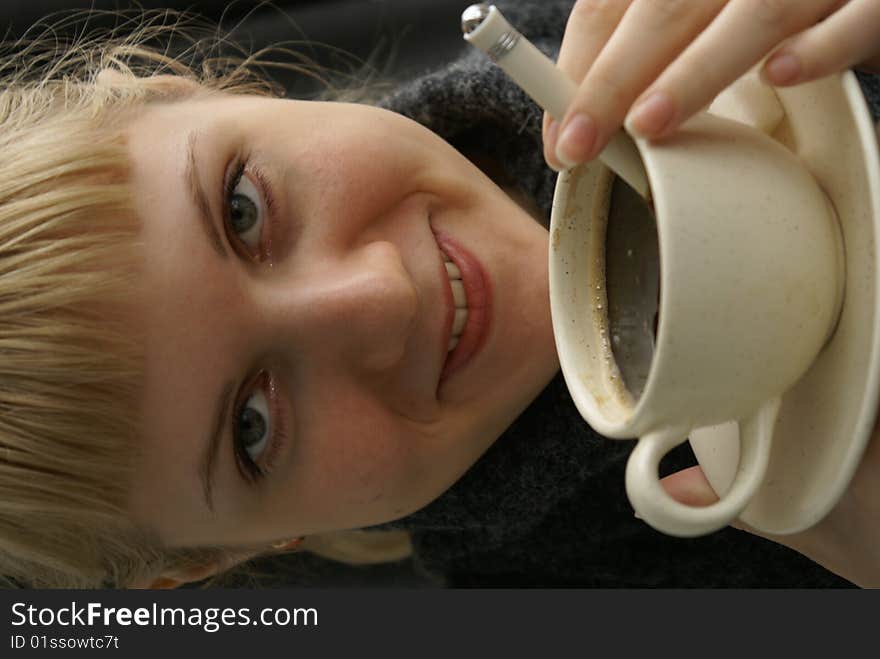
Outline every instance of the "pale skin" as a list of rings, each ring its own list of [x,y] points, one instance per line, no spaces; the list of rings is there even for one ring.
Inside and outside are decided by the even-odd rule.
[[[557,369],[547,299],[547,232],[467,160],[416,124],[374,109],[258,99],[199,97],[149,108],[131,124],[134,183],[143,220],[147,268],[139,319],[147,333],[146,436],[132,501],[133,515],[171,545],[218,543],[251,547],[288,538],[374,524],[407,514],[431,501],[458,478],[531,401]],[[558,64],[582,85],[577,99],[563,122],[545,125],[545,154],[552,167],[591,159],[626,118],[631,129],[652,138],[667,134],[733,80],[782,46],[797,58],[798,73],[764,70],[773,83],[795,83],[860,62],[876,63],[880,18],[875,1],[835,2],[680,0],[578,2],[567,28]],[[196,164],[219,229],[222,223],[220,189],[230,161],[241,151],[273,180],[284,239],[274,239],[271,263],[249,261],[221,228],[229,260],[215,255],[185,190],[186,146],[194,129],[199,134]],[[849,490],[825,521],[802,535],[774,538],[861,585],[880,585],[880,442],[875,437]],[[271,372],[290,434],[256,488],[239,472],[228,418],[218,454],[212,510],[205,504],[199,470],[216,399],[226,380],[234,382],[233,399],[262,371]],[[449,232],[482,262],[494,289],[492,330],[478,355],[440,388],[443,263],[431,228]],[[666,487],[679,499],[699,506],[715,497],[698,467],[667,478]],[[223,565],[164,576],[154,586],[205,576]],[[592,127],[575,124],[564,147],[558,139],[576,116],[587,114]],[[641,116],[637,106],[655,93],[666,99]]]
[[[134,186],[146,259],[134,321],[145,330],[146,367],[143,444],[130,503],[135,519],[172,546],[266,547],[286,539],[372,525],[404,516],[436,498],[463,474],[548,382],[558,368],[550,324],[547,282],[548,232],[468,160],[423,127],[394,113],[367,107],[197,93],[191,99],[147,107],[129,126]],[[440,381],[447,354],[448,275],[438,243],[439,233],[454,241],[480,263],[492,295],[488,331],[481,348],[466,364]],[[221,428],[209,509],[201,469],[218,399],[227,381],[232,385]],[[246,162],[241,180],[229,191],[237,204],[248,204],[257,221],[246,231],[233,230],[230,212],[223,211],[224,181],[235,180],[237,160]],[[228,257],[217,254],[190,194],[188,151],[194,142],[192,172],[205,191],[210,220]],[[245,458],[243,432],[232,435],[232,406],[265,416],[266,433],[256,432]],[[284,424],[286,440],[273,445],[270,430]],[[256,478],[246,464],[249,457],[266,474]],[[273,197],[273,211],[266,209],[268,189]],[[254,377],[267,373],[274,384]]]
[[[591,160],[603,149],[612,134],[624,125],[631,133],[654,139],[671,135],[682,122],[707,105],[722,90],[756,65],[767,83],[779,86],[798,84],[851,67],[880,71],[880,2],[872,0],[582,0],[577,2],[569,19],[557,64],[580,86],[576,97],[562,121],[544,120],[544,151],[548,164],[556,169]],[[820,564],[862,586],[880,588],[880,432],[876,429],[856,474],[836,508],[819,525],[794,536],[764,536],[801,552]],[[669,477],[665,482],[668,490],[682,502],[705,506],[717,499],[699,466]]]

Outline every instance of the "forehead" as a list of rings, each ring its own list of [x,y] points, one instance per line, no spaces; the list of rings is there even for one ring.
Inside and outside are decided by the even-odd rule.
[[[137,211],[141,218],[141,245],[143,252],[143,270],[134,315],[144,335],[144,379],[141,403],[142,435],[130,502],[139,521],[166,531],[184,527],[196,533],[199,519],[206,519],[199,469],[208,424],[214,413],[214,399],[220,380],[219,373],[228,372],[229,347],[223,344],[223,334],[216,331],[223,321],[218,312],[228,303],[229,289],[222,286],[223,273],[204,236],[187,189],[186,176],[188,134],[206,126],[206,115],[215,120],[234,109],[216,97],[165,103],[148,107],[130,125],[130,148],[132,160],[132,183]]]
[[[165,141],[194,130],[206,130],[219,122],[234,120],[237,125],[248,125],[248,118],[251,113],[275,107],[283,99],[278,99],[251,95],[239,95],[207,90],[203,90],[180,100],[150,102],[143,106],[128,123],[128,135],[130,146],[136,158],[138,150],[153,144],[156,140]]]

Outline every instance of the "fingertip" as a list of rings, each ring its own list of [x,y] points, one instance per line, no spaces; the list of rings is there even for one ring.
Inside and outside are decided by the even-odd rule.
[[[556,119],[550,118],[546,123],[544,133],[544,140],[546,145],[555,148],[556,142],[558,138],[559,128],[559,123]]]
[[[699,507],[711,505],[719,499],[699,466],[695,466],[675,473],[661,480],[661,483],[669,495],[677,501],[686,505]]]
[[[662,90],[647,95],[644,99],[637,102],[624,121],[624,127],[630,134],[640,137],[648,138],[660,136],[668,132],[673,128],[676,115],[675,105],[670,95]]]
[[[559,122],[545,114],[544,145],[544,157],[547,164],[554,171],[559,172],[564,168],[555,156],[559,130]]]
[[[555,159],[570,168],[594,158],[601,146],[597,127],[591,116],[583,112],[576,112],[565,121],[558,138],[555,150]]]
[[[542,119],[542,136],[546,143],[551,126],[556,123],[554,118],[548,113],[544,112]]]
[[[803,81],[804,75],[804,68],[803,63],[799,57],[793,52],[789,50],[782,50],[770,56],[762,67],[761,74],[764,80],[775,86],[788,86]]]

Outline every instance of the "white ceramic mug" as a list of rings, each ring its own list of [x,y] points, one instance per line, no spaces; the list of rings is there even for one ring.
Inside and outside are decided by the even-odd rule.
[[[555,339],[567,385],[581,414],[596,430],[612,438],[640,437],[627,465],[626,488],[637,514],[661,531],[688,537],[711,532],[731,522],[744,508],[762,483],[782,394],[808,369],[834,328],[843,301],[844,263],[840,231],[834,209],[812,176],[791,152],[756,128],[704,112],[687,122],[672,138],[655,143],[632,140],[624,133],[615,134],[596,162],[559,175],[551,219],[550,290]],[[730,488],[715,505],[699,508],[680,504],[667,495],[658,478],[659,460],[696,428],[737,420],[740,426],[740,463]],[[495,7],[482,4],[467,8],[461,18],[466,40],[483,50],[556,119],[562,120],[577,90],[574,83],[509,24]],[[753,123],[770,132],[783,120],[781,111],[756,77],[738,87],[752,99],[743,106]],[[609,167],[638,193],[617,182]],[[612,187],[620,191],[611,205]]]
[[[762,482],[781,395],[806,371],[833,330],[842,300],[843,254],[835,213],[822,190],[794,155],[759,130],[705,113],[689,120],[673,138],[655,143],[636,141],[650,184],[653,212],[634,194],[613,203],[625,207],[608,223],[614,177],[602,164],[582,166],[559,176],[551,221],[550,292],[555,338],[565,378],[579,411],[595,430],[612,438],[640,438],[627,464],[626,489],[637,514],[660,531],[679,536],[703,535],[729,523],[743,510]],[[684,505],[669,497],[659,482],[658,467],[663,455],[686,439],[691,429],[732,420],[741,422],[740,464],[732,486],[717,503],[704,508]]]

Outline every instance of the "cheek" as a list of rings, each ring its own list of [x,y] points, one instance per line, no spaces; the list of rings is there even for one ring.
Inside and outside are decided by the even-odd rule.
[[[335,529],[374,523],[373,515],[391,515],[413,496],[415,484],[413,476],[416,471],[418,442],[409,423],[395,416],[368,395],[353,389],[336,388],[326,396],[311,397],[302,405],[308,409],[297,426],[300,438],[295,457],[300,488],[311,501],[310,514],[316,514],[315,521]]]
[[[417,186],[417,175],[421,164],[417,162],[408,162],[407,154],[394,147],[393,142],[384,147],[369,140],[357,145],[348,145],[342,153],[327,153],[328,160],[323,161],[317,171],[320,177],[318,189],[325,191],[318,203],[328,216],[334,217],[341,213],[345,217],[375,217],[394,205],[398,199],[409,194]]]
[[[384,212],[399,199],[417,189],[430,185],[436,175],[453,165],[456,172],[460,164],[451,148],[421,127],[393,114],[371,110],[363,113],[357,112],[347,115],[325,120],[315,127],[308,142],[301,141],[295,161],[308,175],[311,207],[330,216],[344,215],[369,216]]]

